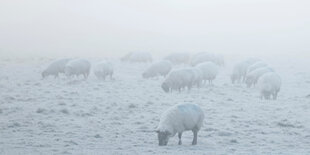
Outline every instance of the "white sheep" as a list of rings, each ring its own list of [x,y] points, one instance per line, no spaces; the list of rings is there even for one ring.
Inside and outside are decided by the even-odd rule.
[[[65,65],[72,59],[66,58],[61,58],[63,59],[58,59],[54,61],[50,64],[49,65],[42,73],[42,78],[44,78],[48,76],[52,75],[56,78],[58,77],[60,73],[64,73],[65,71]]]
[[[188,64],[190,59],[190,54],[188,53],[183,52],[185,53],[178,52],[180,53],[172,53],[164,58],[166,60],[168,60],[172,62],[172,63],[177,65],[178,64]]]
[[[261,67],[263,68],[259,68],[251,72],[246,75],[246,79],[245,82],[248,88],[252,86],[253,85],[254,87],[260,77],[264,74],[270,72],[274,72],[274,70],[272,68],[268,67]]]
[[[232,84],[234,84],[236,82],[240,83],[244,77],[244,74],[246,74],[246,72],[245,68],[247,68],[247,63],[243,62],[238,62],[240,63],[235,64],[232,71],[231,76],[230,76]]]
[[[193,56],[192,60],[191,61],[191,65],[194,66],[195,66],[201,63],[206,62],[212,62],[218,65],[219,66],[223,66],[224,64],[224,59],[222,55],[218,54],[202,52],[200,53],[199,53]]]
[[[276,100],[281,87],[281,79],[279,75],[274,72],[264,74],[261,78],[259,78],[258,84],[260,92],[260,97],[261,99],[265,98],[265,99],[269,100],[271,95],[272,95],[273,99]]]
[[[146,52],[131,52],[129,53],[120,59],[123,61],[132,62],[152,62],[152,55],[150,53]]]
[[[104,81],[106,77],[109,76],[111,80],[113,75],[114,69],[113,65],[112,63],[107,61],[103,61],[103,62],[98,63],[95,68],[94,71],[94,73],[98,79],[103,79]]]
[[[78,76],[82,74],[86,80],[86,78],[87,78],[90,72],[91,65],[90,62],[84,59],[74,59],[76,60],[72,60],[67,63],[65,67],[65,74],[69,77],[74,76],[74,75],[78,77]]]
[[[203,62],[205,63],[201,63],[196,67],[199,68],[202,72],[203,76],[203,80],[205,84],[207,80],[208,82],[209,80],[209,84],[212,84],[213,81],[216,77],[219,71],[219,68],[215,63],[211,62]]]
[[[181,91],[181,90],[186,88],[186,86],[188,90],[190,90],[193,84],[195,77],[193,70],[188,68],[184,68],[180,69],[172,70],[168,75],[164,81],[161,86],[164,91],[168,93],[168,92],[172,92],[174,90],[178,90],[180,93]]]
[[[189,131],[190,129],[193,133],[194,137],[192,142],[192,146],[197,144],[197,135],[203,124],[204,118],[204,113],[203,111],[198,105],[194,104],[178,104],[174,106],[165,111],[161,116],[159,124],[156,130],[158,137],[159,142],[159,146],[163,146],[168,144],[168,142],[169,138],[175,136],[176,133],[178,133],[179,142],[178,143],[180,146],[182,143],[181,139],[183,131]]]
[[[231,81],[233,84],[237,81],[238,82],[242,82],[240,81],[244,82],[245,80],[248,67],[257,62],[258,61],[260,61],[260,59],[256,58],[249,58],[236,64],[233,69],[231,76]]]
[[[269,65],[261,61],[257,61],[259,62],[256,62],[248,67],[247,69],[247,73],[251,73],[250,72],[255,70],[259,68],[267,67]]]
[[[161,60],[161,61],[154,63],[142,74],[143,78],[150,78],[158,76],[164,76],[164,77],[171,71],[172,67],[172,63],[170,61],[166,60]]]

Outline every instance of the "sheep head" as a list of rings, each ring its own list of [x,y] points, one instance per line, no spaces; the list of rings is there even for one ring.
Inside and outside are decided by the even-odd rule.
[[[171,133],[168,131],[162,131],[158,130],[156,131],[158,135],[159,145],[160,146],[166,146],[168,143],[169,137],[170,139]]]

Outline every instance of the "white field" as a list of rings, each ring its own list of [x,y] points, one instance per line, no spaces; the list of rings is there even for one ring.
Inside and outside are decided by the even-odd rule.
[[[231,85],[229,76],[232,66],[236,61],[226,59],[226,66],[222,68],[213,86],[205,86],[200,89],[195,88],[190,92],[183,92],[165,93],[160,86],[164,79],[160,78],[147,80],[142,78],[141,74],[149,64],[136,64],[122,63],[115,60],[115,71],[114,80],[99,81],[92,73],[88,80],[74,79],[68,79],[63,76],[57,80],[52,77],[44,80],[41,79],[41,72],[50,61],[46,59],[21,60],[9,59],[0,61],[0,154],[122,154],[173,154],[177,155],[204,154],[310,154],[310,61],[305,59],[278,58],[277,60],[270,58],[264,60],[272,66],[282,78],[282,88],[279,94],[278,100],[260,100],[257,88],[248,89],[242,84]],[[171,138],[167,146],[159,147],[156,133],[154,131],[159,121],[160,114],[174,104],[183,102],[199,104],[205,112],[205,120],[204,125],[198,135],[198,144],[194,146],[190,145],[193,137],[190,131],[183,133],[183,145],[177,145],[178,140],[177,136]],[[88,59],[94,64],[98,60]]]

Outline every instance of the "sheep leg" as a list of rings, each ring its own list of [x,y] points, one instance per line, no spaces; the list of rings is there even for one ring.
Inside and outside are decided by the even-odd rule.
[[[196,145],[197,143],[197,138],[198,130],[194,129],[192,130],[194,137],[192,143],[192,145]]]
[[[177,134],[179,135],[178,136],[179,140],[178,145],[182,145],[181,136],[182,138],[182,132],[181,132]]]

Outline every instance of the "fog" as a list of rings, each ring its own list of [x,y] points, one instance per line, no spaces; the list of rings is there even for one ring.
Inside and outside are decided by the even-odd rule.
[[[153,154],[175,154],[180,155],[199,154],[310,154],[310,123],[309,119],[310,103],[310,73],[307,67],[310,66],[310,0],[304,0],[138,0],[0,0],[0,154]]]
[[[0,41],[1,57],[6,57],[16,55],[20,57],[27,56],[99,56],[118,56],[130,51],[146,51],[154,53],[162,53],[183,51],[192,52],[207,51],[234,54],[245,53],[249,55],[258,55],[266,53],[275,55],[279,53],[298,53],[309,56],[310,26],[310,20],[309,1],[273,0],[253,0],[249,1],[243,0],[232,1],[228,0],[212,1],[197,0],[193,1],[181,0],[152,0],[148,1],[138,0],[129,1],[123,0],[109,1],[93,0],[89,1],[75,0],[2,0],[0,4]]]

